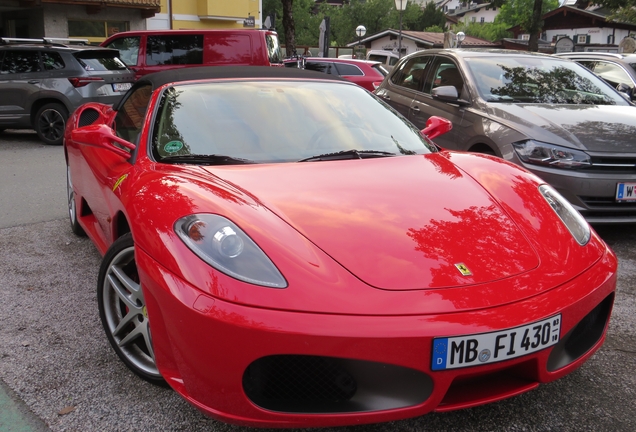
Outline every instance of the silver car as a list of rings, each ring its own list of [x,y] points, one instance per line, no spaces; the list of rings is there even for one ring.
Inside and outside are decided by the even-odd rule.
[[[573,60],[587,67],[619,91],[627,94],[633,102],[636,100],[636,54],[611,53],[601,52],[573,52],[569,53],[560,53],[555,55]]]
[[[85,45],[67,45],[47,40],[21,40],[0,38],[0,131],[4,129],[34,129],[45,144],[56,145],[62,144],[66,120],[78,106],[91,101],[113,104],[119,101],[135,80],[134,72],[130,71],[120,59],[117,50]]]
[[[555,187],[592,223],[636,223],[636,107],[603,80],[576,62],[547,55],[503,50],[431,49],[408,55],[399,62],[375,93],[422,130],[431,115],[447,117],[453,124],[452,131],[434,140],[439,146],[447,149],[478,152],[497,156],[526,168]]]

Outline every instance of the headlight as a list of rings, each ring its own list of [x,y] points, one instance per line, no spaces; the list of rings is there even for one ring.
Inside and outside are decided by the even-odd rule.
[[[589,155],[582,151],[572,149],[532,140],[527,140],[512,144],[517,154],[522,161],[526,163],[569,169],[585,168],[591,166],[591,161]]]
[[[266,254],[236,225],[222,216],[211,214],[196,214],[180,218],[175,225],[175,232],[194,253],[207,263],[216,269],[232,277],[248,283],[275,288],[287,288],[287,282]]]
[[[550,186],[546,185],[541,185],[539,190],[543,196],[560,218],[578,243],[583,247],[590,239],[591,233],[589,224],[573,206],[560,194]]]

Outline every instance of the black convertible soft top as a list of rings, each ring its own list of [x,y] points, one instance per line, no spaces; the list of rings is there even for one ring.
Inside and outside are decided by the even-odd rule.
[[[175,69],[149,74],[141,78],[138,82],[150,82],[153,90],[167,83],[206,79],[247,78],[268,78],[291,79],[320,79],[346,81],[336,76],[318,72],[295,68],[260,66],[207,66]]]
[[[316,79],[349,82],[340,77],[319,72],[295,68],[268,66],[198,66],[167,70],[146,75],[139,79],[128,92],[113,108],[118,111],[128,97],[137,87],[150,84],[153,90],[158,88],[168,83],[190,81],[208,79],[246,78],[265,79],[271,78],[282,79]]]

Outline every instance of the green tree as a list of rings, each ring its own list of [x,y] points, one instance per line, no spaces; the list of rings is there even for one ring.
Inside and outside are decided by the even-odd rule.
[[[263,16],[276,16],[275,28],[286,47],[287,53],[291,53],[292,46],[302,45],[317,46],[320,32],[319,28],[320,24],[325,17],[330,17],[330,38],[332,45],[342,46],[357,41],[355,30],[358,25],[366,26],[366,36],[390,29],[399,29],[400,12],[396,10],[394,0],[351,0],[340,7],[333,7],[324,2],[317,3],[312,0],[263,0]],[[435,8],[434,3],[430,2],[423,11],[419,4],[410,2],[402,13],[402,26],[403,30],[423,31],[430,28],[434,31],[444,31],[446,21],[443,12]],[[290,32],[293,28],[293,39]]]
[[[427,3],[419,17],[415,27],[411,30],[426,31],[437,31],[444,32],[446,27],[446,17],[443,11],[436,6],[434,1],[432,1]],[[436,28],[440,30],[430,30],[433,28]]]
[[[296,51],[295,26],[295,22],[293,14],[293,0],[282,0],[282,16],[283,26],[285,30],[284,38],[287,51],[293,53]]]
[[[506,23],[499,23],[495,22],[491,23],[481,23],[471,22],[469,23],[461,23],[454,26],[453,31],[456,32],[463,32],[467,35],[491,41],[498,41],[504,38],[512,37],[512,33],[507,30],[512,26]]]
[[[530,34],[529,47],[529,51],[538,51],[538,37],[543,25],[541,18],[542,15],[555,9],[559,6],[559,0],[495,0],[495,4],[501,4],[500,12],[495,19],[495,23],[504,23],[512,27],[518,25],[525,31]]]
[[[613,12],[608,16],[608,19],[613,21],[636,24],[636,0],[596,0],[595,3],[604,6]]]

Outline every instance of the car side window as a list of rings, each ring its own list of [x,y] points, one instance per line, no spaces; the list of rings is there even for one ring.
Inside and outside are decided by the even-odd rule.
[[[328,74],[332,74],[332,63],[328,62],[321,62],[307,61],[305,64],[305,69],[308,70],[316,71]]]
[[[616,64],[604,61],[580,61],[580,63],[592,70],[607,82],[614,87],[616,87],[620,84],[625,84],[632,88],[634,87],[632,80],[623,68]]]
[[[6,74],[25,73],[38,72],[41,70],[38,51],[30,50],[11,50],[6,52],[0,71],[0,74]]]
[[[126,99],[119,109],[114,119],[116,135],[132,143],[136,143],[141,132],[146,112],[152,93],[152,89],[150,85],[145,85],[136,88],[132,93],[128,95]]]
[[[184,35],[162,36],[148,36],[147,41],[146,64],[150,66],[154,65],[187,64],[203,64],[203,34],[198,35]]]
[[[443,86],[453,86],[456,88],[458,95],[462,94],[464,83],[462,76],[456,64],[452,61],[448,59],[439,57],[433,66],[434,73],[430,74],[425,86],[424,93],[431,93],[432,89]]]
[[[43,51],[40,53],[43,66],[46,71],[57,70],[64,69],[65,65],[61,55],[56,52]]]
[[[364,74],[361,69],[353,65],[342,63],[334,63],[334,67],[336,68],[339,75],[344,76],[363,76]]]
[[[431,58],[430,56],[419,56],[411,59],[402,65],[399,71],[391,77],[393,84],[410,89],[421,91],[424,82],[428,71]]]

